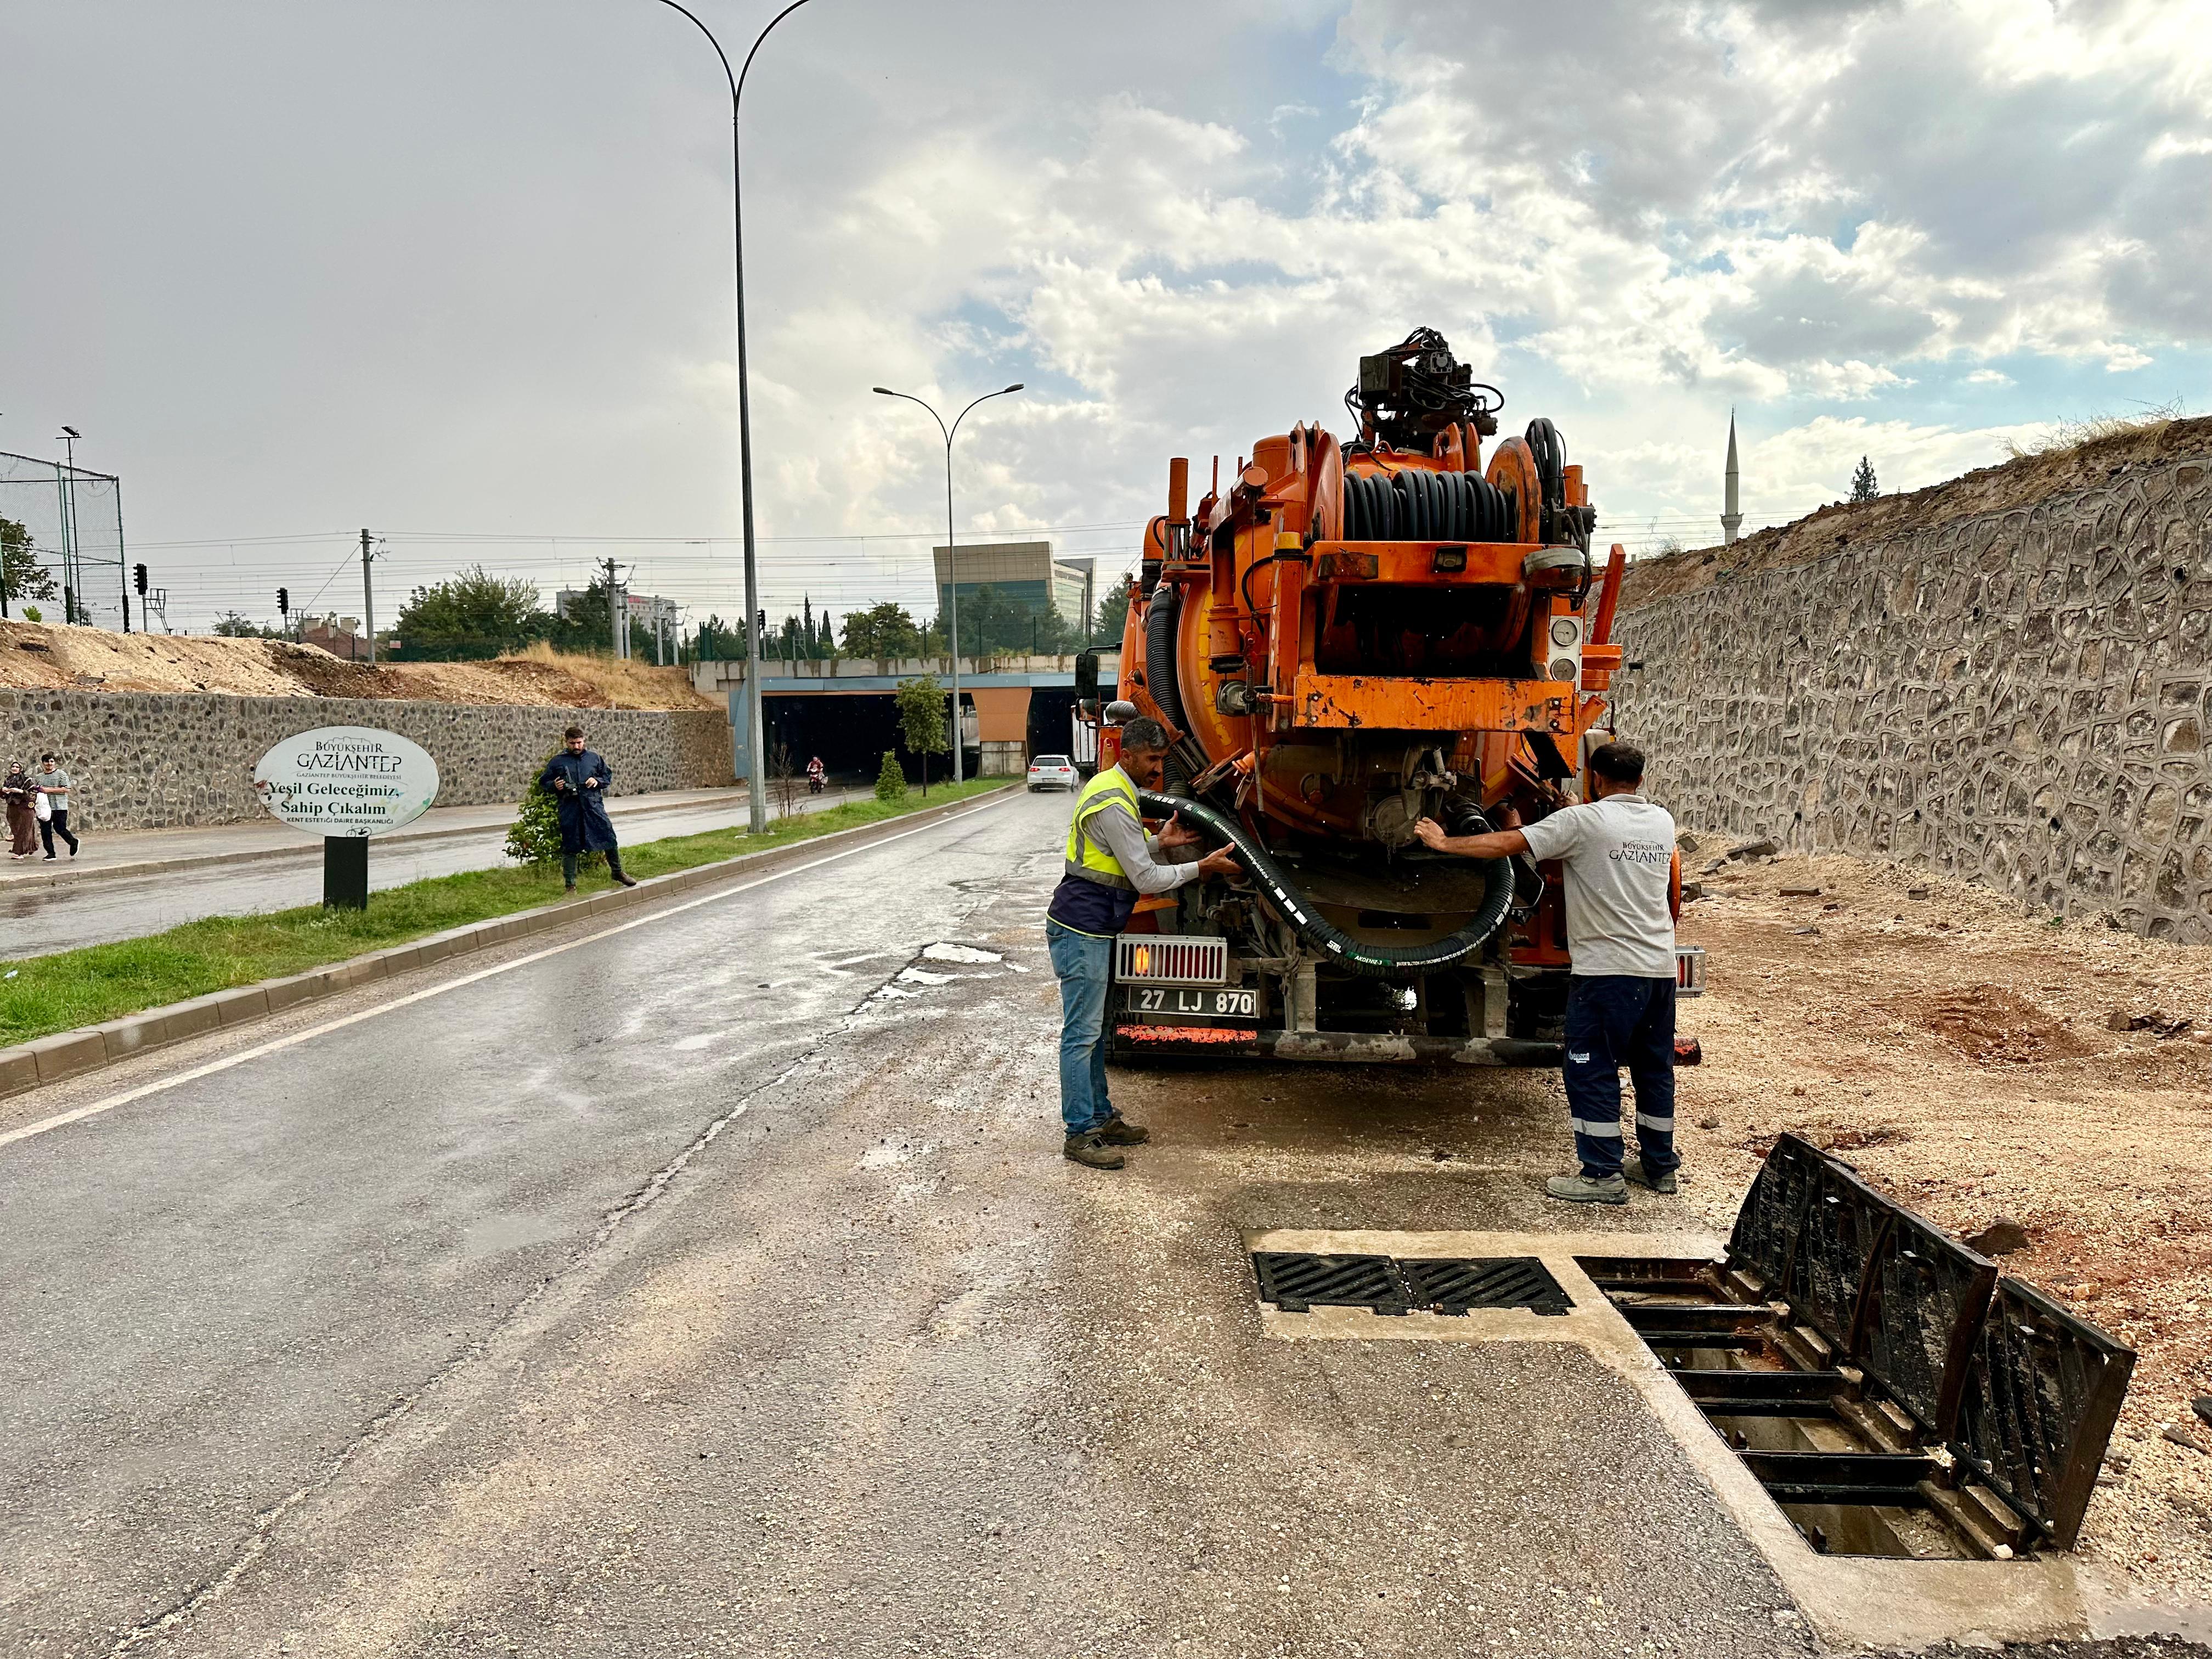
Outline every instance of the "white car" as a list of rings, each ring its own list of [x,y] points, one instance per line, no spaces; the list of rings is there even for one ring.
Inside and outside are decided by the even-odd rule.
[[[1032,759],[1027,772],[1027,787],[1031,792],[1047,788],[1059,788],[1073,791],[1078,788],[1080,781],[1076,769],[1067,757],[1056,755],[1042,755]]]

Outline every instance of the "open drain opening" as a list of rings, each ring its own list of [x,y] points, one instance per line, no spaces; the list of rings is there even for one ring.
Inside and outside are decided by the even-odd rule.
[[[1305,1314],[1316,1306],[1366,1307],[1377,1315],[1401,1316],[1417,1310],[1460,1316],[1477,1309],[1519,1309],[1546,1316],[1565,1315],[1573,1308],[1570,1297],[1541,1261],[1533,1257],[1468,1258],[1399,1258],[1382,1255],[1254,1252],[1251,1260],[1261,1298],[1286,1313]]]
[[[1717,1262],[1620,1256],[1577,1259],[1815,1549],[1835,1553],[1927,1559],[2002,1559],[2074,1544],[2133,1367],[2134,1352],[2030,1286],[1998,1275],[1996,1265],[1875,1192],[1847,1166],[1795,1136],[1783,1135],[1744,1201],[1723,1257]]]

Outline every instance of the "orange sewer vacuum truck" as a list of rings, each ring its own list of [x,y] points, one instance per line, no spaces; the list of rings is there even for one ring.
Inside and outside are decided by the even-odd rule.
[[[1173,814],[1243,853],[1243,880],[1194,884],[1143,902],[1117,946],[1113,1046],[1117,1057],[1236,1053],[1330,1060],[1556,1064],[1569,961],[1557,872],[1522,860],[1478,861],[1430,853],[1414,835],[1425,815],[1457,836],[1529,823],[1578,798],[1588,749],[1608,736],[1607,690],[1622,653],[1608,637],[1626,557],[1616,545],[1601,572],[1589,551],[1595,514],[1550,421],[1492,444],[1504,397],[1455,360],[1442,336],[1423,328],[1391,349],[1364,359],[1345,403],[1359,435],[1347,443],[1306,424],[1256,443],[1251,460],[1189,509],[1188,460],[1170,462],[1167,514],[1150,521],[1122,643],[1118,697],[1101,710],[1101,766],[1114,763],[1117,726],[1141,714],[1159,719],[1173,739],[1162,791],[1142,798],[1147,817]],[[1702,962],[1688,952],[1677,981],[1694,991]]]

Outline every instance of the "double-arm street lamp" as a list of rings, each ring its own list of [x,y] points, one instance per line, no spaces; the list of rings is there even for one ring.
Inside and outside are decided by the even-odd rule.
[[[953,781],[957,784],[963,781],[963,732],[959,698],[959,657],[957,631],[957,575],[953,514],[952,459],[953,441],[965,416],[985,400],[1024,391],[1024,384],[1017,383],[975,399],[956,416],[950,428],[932,405],[918,397],[878,386],[872,388],[876,393],[915,402],[932,414],[945,440],[946,462],[949,642],[951,662]]]
[[[728,57],[708,26],[678,0],[659,0],[690,20],[710,42],[723,68],[731,95],[732,127],[732,204],[736,355],[739,419],[743,551],[745,592],[747,653],[745,692],[747,713],[750,830],[763,834],[768,823],[759,629],[760,609],[754,521],[744,283],[739,118],[742,88],[754,57],[773,27],[808,0],[791,0],[759,33],[739,69],[732,74]]]

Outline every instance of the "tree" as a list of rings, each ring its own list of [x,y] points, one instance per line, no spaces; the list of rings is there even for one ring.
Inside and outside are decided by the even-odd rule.
[[[908,788],[894,750],[885,750],[883,755],[878,775],[874,787],[875,796],[880,801],[893,803],[905,799]]]
[[[1863,455],[1852,477],[1850,500],[1854,502],[1867,501],[1876,499],[1879,493],[1875,473],[1868,457]]]
[[[866,611],[848,614],[845,619],[844,655],[855,658],[896,659],[923,655],[922,636],[907,610],[893,602],[884,601]]]
[[[508,649],[549,632],[552,619],[539,608],[539,590],[526,579],[497,577],[478,565],[433,586],[416,587],[398,616],[397,629],[413,656],[428,656],[458,648]]]
[[[1126,578],[1117,577],[1107,585],[1098,598],[1090,637],[1094,645],[1118,647],[1121,641],[1128,611],[1129,599]]]
[[[927,796],[928,756],[948,751],[945,691],[933,675],[924,675],[900,681],[895,692],[902,737],[907,749],[921,759],[923,796]]]
[[[0,617],[6,616],[9,603],[27,599],[53,599],[58,596],[52,574],[38,563],[27,527],[18,521],[0,518]]]
[[[711,613],[697,627],[696,650],[696,659],[705,661],[742,660],[746,655],[742,626],[726,623],[717,613]]]
[[[818,620],[819,629],[817,655],[819,659],[835,660],[838,654],[837,644],[830,614],[826,609]]]
[[[772,787],[780,806],[780,816],[788,817],[795,811],[799,793],[799,772],[788,743],[779,738],[771,748],[768,758],[769,774]]]
[[[245,638],[280,638],[283,636],[279,630],[253,622],[234,610],[225,614],[215,625],[214,631],[218,636]]]

